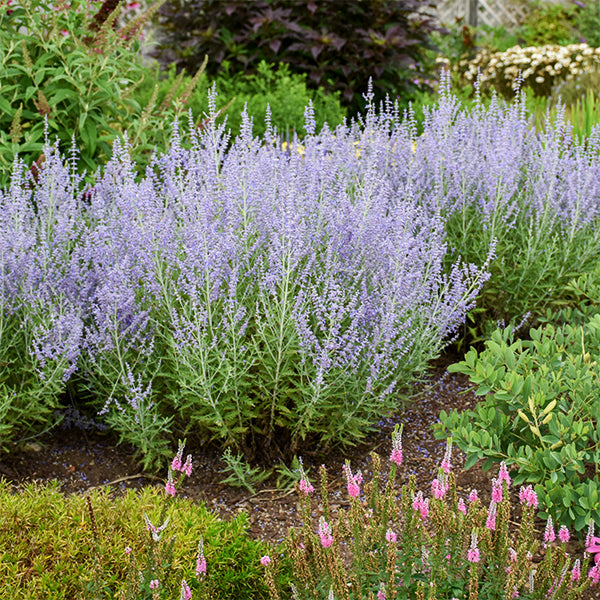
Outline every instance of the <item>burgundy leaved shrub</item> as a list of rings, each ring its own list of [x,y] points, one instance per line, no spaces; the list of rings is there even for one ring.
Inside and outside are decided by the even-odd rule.
[[[376,97],[383,98],[387,93],[396,94],[408,91],[415,76],[414,70],[421,61],[424,50],[430,46],[429,35],[438,28],[430,11],[436,3],[428,0],[358,0],[351,2],[343,0],[312,0],[305,2],[290,0],[256,0],[252,2],[237,0],[194,0],[184,3],[171,0],[162,7],[157,18],[162,45],[156,56],[164,64],[175,62],[178,67],[193,71],[207,54],[211,59],[209,74],[216,75],[226,61],[234,71],[255,73],[261,59],[271,63],[283,62],[289,65],[293,72],[307,73],[312,84],[330,91],[340,90],[347,105],[354,106],[372,76]]]

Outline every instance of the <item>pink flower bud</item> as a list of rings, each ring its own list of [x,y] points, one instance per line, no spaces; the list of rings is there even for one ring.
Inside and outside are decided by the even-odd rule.
[[[398,466],[400,466],[402,462],[403,458],[402,447],[402,428],[397,425],[392,433],[392,449],[389,460]]]
[[[506,481],[507,487],[510,487],[511,481],[506,464],[503,460],[500,465],[499,473],[498,474],[498,478],[501,483]]]
[[[261,557],[260,561],[261,563],[264,567],[268,566],[271,562],[270,556],[266,555],[262,557]]]
[[[325,521],[324,517],[321,517],[319,522],[318,533],[321,543],[324,548],[329,548],[333,542],[333,538],[329,524]]]
[[[467,553],[467,560],[472,563],[476,563],[480,562],[480,552],[477,545],[478,541],[477,533],[473,532],[471,535],[471,544],[469,549]]]
[[[173,480],[172,476],[172,472],[173,471],[169,470],[167,484],[166,482],[165,488],[165,492],[166,494],[174,497],[176,493],[176,491]]]
[[[543,539],[546,544],[553,543],[556,538],[553,525],[553,521],[551,516],[549,516],[546,525]]]
[[[561,542],[566,544],[569,541],[570,537],[570,533],[568,529],[565,525],[562,525],[559,530],[558,537]]]

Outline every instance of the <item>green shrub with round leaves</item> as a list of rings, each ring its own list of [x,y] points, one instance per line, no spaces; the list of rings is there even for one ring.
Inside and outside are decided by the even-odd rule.
[[[466,374],[482,399],[475,409],[459,413],[455,410],[448,414],[442,410],[435,437],[444,438],[451,433],[456,444],[467,454],[467,469],[481,459],[485,459],[484,468],[489,468],[496,462],[504,461],[515,468],[514,480],[516,484],[533,483],[541,503],[541,516],[551,515],[556,521],[581,531],[591,519],[600,525],[600,479],[597,472],[600,458],[600,314],[596,313],[581,324],[547,325],[530,331],[530,340],[516,339],[511,329],[497,330],[487,342],[483,351],[469,350],[463,361],[450,367],[450,371]]]

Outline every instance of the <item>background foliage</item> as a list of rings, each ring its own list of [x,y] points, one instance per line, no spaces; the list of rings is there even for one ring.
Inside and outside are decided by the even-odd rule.
[[[419,0],[361,0],[349,3],[342,0],[312,0],[306,4],[288,0],[260,0],[249,3],[238,0],[197,0],[185,3],[169,2],[160,11],[156,21],[161,47],[155,54],[164,66],[174,62],[179,70],[183,67],[193,72],[205,54],[211,57],[210,76],[221,73],[222,65],[227,64],[231,72],[255,73],[262,59],[270,64],[284,63],[289,65],[291,72],[308,74],[308,85],[322,87],[328,92],[340,91],[343,102],[355,112],[361,104],[361,94],[366,91],[368,80],[372,77],[376,98],[381,99],[389,92],[392,96],[405,93],[413,87],[414,69],[419,64],[429,43],[429,35],[438,28],[428,11],[430,4]]]

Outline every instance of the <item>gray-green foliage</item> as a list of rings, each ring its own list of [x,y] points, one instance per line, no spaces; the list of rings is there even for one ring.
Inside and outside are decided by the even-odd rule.
[[[53,423],[52,414],[60,402],[60,395],[64,390],[63,374],[68,367],[68,359],[64,356],[57,356],[46,359],[34,353],[35,339],[42,329],[50,325],[51,316],[45,311],[33,306],[26,310],[15,310],[5,304],[0,303],[0,450],[5,449],[8,442],[25,438],[34,430],[39,430],[41,426]]]
[[[550,514],[557,521],[581,531],[591,519],[600,524],[600,484],[597,472],[600,456],[600,314],[595,314],[580,325],[565,324],[561,326],[548,325],[530,331],[530,340],[515,340],[510,328],[496,331],[481,353],[471,348],[463,361],[450,367],[449,371],[464,373],[477,388],[476,394],[484,397],[475,409],[462,412],[441,413],[435,436],[442,438],[451,433],[456,443],[467,455],[467,468],[480,459],[486,459],[484,469],[502,460],[516,468],[514,483],[533,483],[541,503],[543,516]]]

